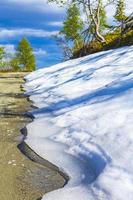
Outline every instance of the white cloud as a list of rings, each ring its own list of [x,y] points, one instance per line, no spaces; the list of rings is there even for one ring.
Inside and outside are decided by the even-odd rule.
[[[6,52],[8,53],[6,54],[14,54],[16,50],[15,51],[15,46],[12,44],[0,44],[0,47],[4,47]]]
[[[39,49],[35,49],[34,52],[35,55],[38,56],[43,56],[47,54],[48,53],[44,50],[40,48]]]
[[[40,29],[31,29],[27,28],[15,29],[6,29],[0,28],[0,38],[2,39],[15,37],[19,37],[22,36],[20,37],[27,36],[38,37],[42,38],[43,37],[50,37],[54,35],[58,34],[58,31],[47,31]]]
[[[11,44],[0,44],[0,47],[4,47],[6,52],[8,56],[7,56],[6,60],[9,59],[9,61],[11,57],[15,54],[16,50],[16,49],[15,45]],[[44,49],[40,48],[36,48],[33,53],[34,53],[34,54],[38,59],[38,57],[42,57],[47,55],[47,53]]]
[[[63,23],[62,21],[52,21],[54,22],[50,22],[47,24],[51,26],[55,26],[58,27],[56,26],[60,27],[64,24]]]

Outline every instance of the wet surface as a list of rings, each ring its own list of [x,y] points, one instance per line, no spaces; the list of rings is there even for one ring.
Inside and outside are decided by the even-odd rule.
[[[51,169],[47,167],[41,165],[32,161],[23,154],[21,152],[17,147],[21,142],[23,140],[23,136],[21,135],[20,131],[26,124],[31,122],[31,119],[27,117],[26,112],[31,109],[31,105],[27,100],[22,94],[23,93],[20,88],[20,85],[23,84],[23,74],[15,73],[10,74],[4,73],[0,73],[0,200],[40,200],[44,193],[61,187],[64,185],[64,178],[53,168]]]

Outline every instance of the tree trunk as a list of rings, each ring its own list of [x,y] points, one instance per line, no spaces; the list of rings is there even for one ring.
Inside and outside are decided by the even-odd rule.
[[[105,43],[106,41],[104,37],[105,36],[103,36],[99,33],[99,29],[98,25],[96,25],[96,29],[95,32],[97,40],[102,43]]]

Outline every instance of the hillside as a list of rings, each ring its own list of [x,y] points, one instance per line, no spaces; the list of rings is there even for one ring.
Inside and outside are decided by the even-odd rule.
[[[47,194],[42,198],[45,200],[123,200],[132,200],[133,196],[133,161],[132,157],[133,149],[133,46],[130,46],[98,53],[52,66],[52,67],[41,69],[26,76],[27,81],[25,85],[26,92],[30,97],[34,104],[39,109],[34,109],[32,114],[35,118],[33,122],[27,126],[28,134],[26,143],[42,157],[48,160],[60,168],[60,170],[68,174],[70,179],[67,185],[62,189]]]
[[[108,50],[112,49],[121,48],[119,47],[129,46],[133,45],[133,30],[127,29],[121,36],[119,31],[117,30],[106,34],[105,36],[106,42],[104,43],[102,43],[96,40],[94,40],[90,42],[83,47],[82,47],[76,51],[74,53],[72,58],[77,58],[83,56],[89,55],[94,53]]]

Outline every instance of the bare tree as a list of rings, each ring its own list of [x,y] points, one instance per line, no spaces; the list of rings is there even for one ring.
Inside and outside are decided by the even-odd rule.
[[[93,27],[95,38],[100,42],[105,43],[105,39],[102,33],[101,34],[101,30],[102,22],[103,24],[102,18],[105,18],[106,13],[103,12],[105,12],[104,9],[111,4],[114,3],[114,0],[110,0],[106,1],[106,4],[103,4],[102,0],[77,0],[75,1],[82,5],[88,22],[89,26],[92,25]],[[88,27],[87,28],[88,30]]]
[[[111,4],[114,3],[115,0],[106,0],[106,4],[103,4],[102,0],[47,0],[50,2],[55,2],[60,5],[64,6],[65,5],[69,5],[73,3],[78,4],[83,10],[85,14],[87,21],[88,24],[84,33],[86,33],[89,33],[89,29],[93,26],[93,33],[96,39],[100,42],[105,43],[105,39],[102,33],[101,32],[101,18],[103,13],[102,13],[105,8]],[[86,34],[85,35],[85,36],[87,39],[86,35]]]
[[[67,60],[73,56],[73,52],[71,47],[69,45],[65,39],[65,38],[60,35],[55,35],[53,38],[55,39],[58,45],[62,51],[64,56],[64,59]]]
[[[125,19],[123,29],[123,33],[127,32],[128,30],[132,30],[133,28],[133,12]]]

